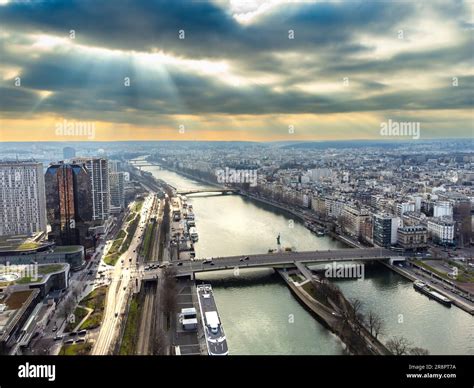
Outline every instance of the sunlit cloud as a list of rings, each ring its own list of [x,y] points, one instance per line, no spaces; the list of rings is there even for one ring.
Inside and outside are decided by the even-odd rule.
[[[408,118],[422,122],[425,137],[470,136],[472,132],[472,89],[474,85],[472,54],[472,20],[467,2],[443,3],[356,3],[351,1],[311,2],[268,0],[194,2],[180,1],[169,3],[124,0],[120,6],[109,1],[94,3],[83,0],[63,7],[54,2],[12,3],[3,1],[0,10],[1,29],[0,34],[0,108],[2,139],[58,140],[53,133],[55,119],[86,120],[97,122],[97,140],[138,138],[143,139],[209,139],[288,140],[288,124],[297,128],[291,139],[319,139],[376,138],[378,125],[389,117]],[[177,131],[181,124],[188,128],[183,135]],[[288,29],[294,29],[295,39],[289,39]],[[180,39],[179,30],[185,31],[185,39]],[[75,31],[74,39],[69,35],[70,29]]]

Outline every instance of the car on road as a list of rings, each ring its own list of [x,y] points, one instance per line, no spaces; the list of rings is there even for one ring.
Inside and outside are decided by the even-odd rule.
[[[87,334],[87,330],[85,329],[81,330],[78,332],[78,335],[82,336]]]
[[[74,340],[72,339],[68,339],[70,340],[67,340],[63,343],[66,344],[73,344],[74,342]]]
[[[245,260],[249,260],[250,259],[249,256],[247,256],[243,259]]]
[[[84,338],[80,338],[76,340],[75,339],[75,343],[84,343],[85,341],[85,339]]]
[[[242,258],[238,261],[243,262],[245,260]]]
[[[115,315],[116,319],[118,316],[118,312],[116,312]]]
[[[56,335],[54,338],[55,341],[62,340],[63,338],[63,336],[61,335]]]
[[[203,262],[203,264],[208,264],[212,263],[212,259],[205,259]]]
[[[179,262],[175,265],[180,266],[184,265],[183,264],[182,262]]]
[[[77,334],[77,332],[75,331],[73,331],[69,333],[69,336],[76,336]]]

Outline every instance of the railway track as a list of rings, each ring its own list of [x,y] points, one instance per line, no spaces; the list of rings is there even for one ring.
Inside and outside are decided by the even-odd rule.
[[[152,346],[150,346],[153,333],[154,325],[155,302],[157,290],[157,282],[146,282],[144,288],[144,300],[141,313],[136,352],[139,355],[146,355],[151,354]]]

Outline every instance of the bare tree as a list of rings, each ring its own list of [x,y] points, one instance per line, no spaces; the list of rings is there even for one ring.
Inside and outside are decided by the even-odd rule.
[[[367,322],[370,332],[371,335],[377,339],[378,335],[382,332],[384,325],[383,319],[376,313],[372,311],[369,311],[367,317]]]
[[[154,345],[154,354],[157,355],[166,355],[167,353],[168,343],[168,339],[163,329],[159,328],[157,330]]]
[[[353,323],[354,325],[354,329],[355,329],[357,333],[360,333],[360,328],[364,320],[364,316],[361,311],[362,307],[362,301],[356,298],[350,300],[348,308],[348,314],[350,319]]]
[[[412,355],[429,355],[429,351],[426,349],[419,347],[411,347],[413,348],[409,349],[409,354]]]
[[[69,297],[64,300],[61,303],[58,309],[58,316],[61,318],[67,318],[72,311],[75,305],[74,300],[70,297]]]
[[[389,350],[392,353],[396,355],[404,355],[408,354],[409,350],[410,350],[411,342],[407,339],[404,337],[393,337],[387,342],[386,346]]]
[[[77,288],[73,288],[72,292],[71,294],[75,301],[78,302],[78,299],[81,293],[79,289]]]
[[[361,311],[362,305],[362,301],[357,298],[355,298],[350,300],[350,308],[349,312],[353,320],[356,321]]]
[[[162,294],[162,299],[163,311],[167,314],[171,314],[177,311],[177,294],[175,289],[168,288],[164,288]]]
[[[161,290],[163,311],[168,315],[168,319],[171,314],[177,311],[177,294],[178,294],[176,278],[175,279],[176,270],[172,268],[166,268],[163,272],[163,279],[162,286]]]

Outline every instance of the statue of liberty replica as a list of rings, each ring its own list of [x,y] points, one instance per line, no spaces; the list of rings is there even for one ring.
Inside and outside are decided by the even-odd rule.
[[[281,252],[281,238],[280,234],[279,234],[276,239],[277,241],[277,251],[280,252]]]

